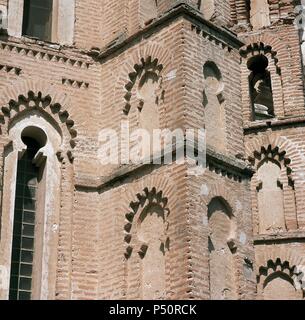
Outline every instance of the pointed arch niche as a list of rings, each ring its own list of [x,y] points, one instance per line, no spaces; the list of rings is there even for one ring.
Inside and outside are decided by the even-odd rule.
[[[126,272],[126,277],[128,286],[127,291],[128,296],[146,300],[155,300],[166,299],[166,256],[169,249],[169,238],[167,238],[169,209],[167,207],[167,198],[163,197],[162,191],[157,192],[155,188],[151,190],[145,188],[143,193],[137,195],[138,200],[130,204],[131,211],[126,214],[125,236],[124,240],[126,244],[125,258],[127,259]]]
[[[278,147],[274,147],[270,146],[262,147],[260,151],[255,151],[253,156],[248,159],[257,170],[253,177],[251,182],[252,188],[252,199],[254,226],[254,234],[260,234],[275,233],[289,231],[298,229],[297,209],[296,202],[295,183],[292,174],[292,170],[289,165],[291,161],[286,155],[286,151],[280,151]]]
[[[139,64],[134,65],[134,71],[128,74],[129,80],[125,85],[126,93],[124,97],[125,101],[125,105],[123,110],[124,114],[131,122],[131,126],[134,128],[139,128],[147,130],[151,135],[154,129],[159,129],[160,125],[160,105],[162,98],[162,77],[161,73],[163,69],[163,65],[159,63],[158,59],[153,59],[150,55],[147,59],[142,58]]]
[[[270,45],[262,42],[253,42],[240,49],[240,54],[242,58],[241,62],[242,78],[242,102],[245,107],[243,111],[245,123],[259,120],[263,120],[265,121],[271,118],[280,118],[285,116],[284,95],[282,72],[277,51]]]
[[[210,296],[211,300],[216,300],[237,299],[237,291],[235,275],[235,268],[234,255],[236,251],[235,246],[231,247],[232,241],[235,237],[235,220],[230,206],[222,197],[214,197],[208,205],[208,214],[209,236],[208,242],[209,254],[209,264],[210,286]]]

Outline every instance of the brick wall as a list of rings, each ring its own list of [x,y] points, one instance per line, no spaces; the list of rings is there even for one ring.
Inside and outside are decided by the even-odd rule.
[[[208,205],[213,198],[221,198],[231,206],[236,228],[233,239],[227,239],[232,251],[234,266],[232,273],[236,283],[236,298],[241,299],[253,299],[256,295],[255,277],[269,260],[287,262],[292,266],[301,261],[305,222],[304,183],[304,87],[298,33],[291,24],[273,25],[269,28],[254,32],[245,25],[238,37],[218,26],[245,20],[247,15],[243,1],[216,1],[216,10],[221,17],[214,25],[205,22],[199,12],[187,13],[188,7],[179,7],[164,15],[176,1],[160,1],[157,6],[160,24],[144,23],[139,0],[127,1],[76,1],[75,47],[67,47],[26,39],[8,38],[2,34],[0,41],[1,136],[0,141],[1,159],[5,159],[11,147],[8,138],[11,126],[18,121],[18,108],[22,108],[24,99],[31,91],[44,97],[50,95],[51,106],[37,108],[62,135],[64,149],[57,152],[61,173],[59,226],[48,225],[58,236],[57,255],[51,257],[57,266],[54,299],[141,299],[139,247],[136,240],[139,211],[133,208],[140,199],[163,201],[169,211],[167,235],[170,241],[164,256],[165,266],[165,299],[210,299],[209,279],[208,220]],[[202,128],[210,120],[205,117],[203,95],[205,83],[203,68],[206,62],[214,62],[221,74],[222,91],[216,93],[224,108],[225,148],[216,154],[212,144],[208,156],[208,168],[201,177],[190,176],[187,165],[169,165],[134,167],[114,165],[102,165],[99,158],[99,134],[102,129],[110,128],[119,132],[121,120],[130,120],[130,130],[137,128],[139,70],[146,67],[152,69],[161,81],[158,104],[160,128]],[[258,168],[252,160],[269,144],[288,163],[292,170],[296,204],[287,205],[288,231],[278,236],[257,234],[257,210],[255,202],[256,193],[250,181],[251,171],[247,166],[251,163],[253,171]],[[240,52],[240,47],[248,56],[254,52],[249,45],[258,42],[271,47],[268,53],[277,77],[273,84],[274,98],[282,108],[278,117],[269,121],[253,122],[249,119],[250,111],[245,53]],[[1,225],[1,245],[11,241],[9,230]],[[286,16],[288,6],[273,6],[271,10],[281,10],[281,17]],[[101,47],[101,51],[86,51],[92,47]],[[54,111],[59,103],[61,111]],[[195,7],[197,1],[188,1]],[[11,100],[19,102],[17,108]],[[134,220],[130,221],[131,209]],[[122,42],[131,36],[130,41]]]
[[[204,120],[203,95],[204,84],[203,81],[203,66],[207,61],[211,61],[215,63],[221,72],[223,80],[223,91],[225,114],[225,122],[226,150],[222,150],[224,154],[229,154],[234,156],[239,153],[243,153],[242,138],[243,135],[242,128],[240,85],[240,78],[239,55],[238,50],[223,42],[208,36],[204,32],[200,32],[198,27],[186,22],[184,30],[184,40],[186,57],[183,72],[186,85],[184,91],[186,101],[184,110],[187,128],[202,128],[206,120]]]

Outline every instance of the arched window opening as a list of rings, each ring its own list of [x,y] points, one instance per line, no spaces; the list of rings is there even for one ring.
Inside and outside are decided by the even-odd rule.
[[[5,134],[10,142],[3,147],[3,190],[11,190],[11,192],[2,193],[2,208],[1,223],[6,226],[6,233],[1,233],[0,250],[0,264],[7,275],[5,284],[0,289],[1,299],[27,300],[31,299],[38,300],[54,299],[56,295],[56,289],[54,280],[56,277],[58,241],[61,206],[61,191],[62,175],[66,173],[62,167],[62,163],[65,155],[61,152],[67,145],[70,137],[64,125],[57,122],[42,108],[29,108],[28,112],[23,109],[18,113],[9,117]],[[69,166],[69,173],[74,171]],[[68,183],[72,185],[72,179]]]
[[[0,29],[2,29],[6,30],[7,28],[7,10],[6,6],[0,5]]]
[[[33,276],[40,268],[41,260],[38,255],[39,239],[37,232],[41,231],[39,226],[42,222],[37,217],[37,213],[39,198],[39,183],[42,178],[44,165],[41,163],[39,168],[35,162],[38,151],[46,144],[46,135],[42,130],[34,127],[29,127],[24,130],[21,137],[23,142],[27,146],[26,150],[18,161],[17,168],[17,174],[15,200],[14,220],[13,227],[13,237],[11,261],[10,287],[9,290],[9,299],[14,300],[30,300],[32,297],[34,280],[33,282]],[[37,137],[35,140],[33,136]]]
[[[22,132],[21,137],[23,141],[23,143],[25,139],[26,141],[30,139],[36,141],[37,145],[39,145],[39,148],[41,148],[45,146],[47,142],[47,137],[44,131],[41,129],[37,127],[33,126],[27,126]]]
[[[304,300],[304,274],[301,266],[297,267],[297,266],[292,264],[291,265],[289,261],[278,258],[275,260],[269,260],[266,265],[259,267],[259,273],[257,277],[257,284],[258,298],[262,300]],[[295,259],[293,255],[289,258]]]
[[[268,70],[268,60],[266,56],[260,54],[250,58],[247,64],[248,68],[251,72],[249,79],[249,84],[250,96],[252,107],[254,120],[260,120],[272,118],[274,117],[274,103],[273,98],[271,76]]]
[[[232,299],[236,298],[236,292],[234,276],[234,263],[232,251],[228,244],[233,236],[232,217],[232,212],[225,202],[219,198],[214,198],[210,203],[208,207],[209,231],[210,231],[208,247],[209,247],[209,261],[210,283],[210,296],[212,300],[217,300]]]

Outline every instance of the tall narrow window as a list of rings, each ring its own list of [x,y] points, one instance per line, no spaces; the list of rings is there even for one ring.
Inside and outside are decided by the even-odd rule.
[[[162,191],[157,192],[156,188],[149,189],[145,188],[143,194],[136,194],[139,201],[130,203],[130,207],[131,211],[126,215],[125,235],[124,240],[127,245],[125,255],[127,260],[126,277],[127,297],[130,299],[161,300],[165,299],[167,294],[167,277],[166,268],[167,252],[169,251],[170,241],[167,235],[169,224],[168,220],[169,208],[167,207],[168,199],[162,196]]]
[[[53,118],[47,115],[53,112],[46,110],[52,98],[45,96],[40,92],[36,93],[29,91],[27,95],[27,103],[23,111],[10,116],[10,122],[8,128],[4,134],[12,143],[5,149],[3,159],[3,190],[13,191],[4,193],[2,197],[2,213],[1,220],[6,226],[5,233],[1,232],[0,251],[0,263],[2,271],[5,275],[5,282],[0,290],[0,299],[23,300],[40,300],[55,299],[56,289],[54,281],[56,277],[57,255],[57,249],[61,207],[61,160],[58,156],[58,151],[64,149],[63,134],[62,129]],[[41,107],[31,108],[34,100]],[[46,102],[43,109],[41,105],[42,101]],[[66,130],[67,138],[71,137]],[[19,96],[17,101],[21,101]]]
[[[13,239],[11,263],[10,290],[10,300],[30,300],[32,296],[32,284],[34,260],[36,213],[36,202],[39,173],[39,168],[32,162],[37,152],[42,147],[34,139],[24,136],[23,141],[27,146],[27,150],[18,162],[17,173],[17,179],[15,201],[14,223],[13,230]]]
[[[23,23],[22,34],[28,36],[37,38],[42,40],[51,41],[52,29],[52,14],[53,0],[24,0],[24,6]]]
[[[266,119],[274,117],[274,106],[272,88],[271,76],[268,70],[268,60],[266,56],[262,55],[256,55],[248,60],[248,68],[251,72],[249,78],[249,82],[250,96],[252,104],[253,112],[254,116],[254,120],[259,120]]]

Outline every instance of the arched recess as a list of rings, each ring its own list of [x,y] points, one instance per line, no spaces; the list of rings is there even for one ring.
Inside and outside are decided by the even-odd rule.
[[[65,126],[64,130],[66,139],[67,154],[71,161],[73,161],[73,157],[72,152],[76,145],[77,130],[74,127],[74,122],[71,118],[67,110],[65,110],[59,102],[53,100],[52,96],[49,94],[44,95],[41,91],[36,92],[29,90],[24,94],[20,94],[15,98],[11,99],[2,106],[0,115],[1,133],[5,135],[13,124],[19,120],[24,114],[36,112],[37,111],[54,123],[56,127],[63,125]]]
[[[145,87],[139,92],[139,84],[140,78],[148,72],[151,76],[147,84],[153,88],[151,93],[157,100],[149,99],[149,102],[153,105],[153,109],[158,110],[158,118],[154,114],[155,120],[154,122],[158,122],[161,128],[167,128],[168,126],[164,105],[164,99],[167,93],[170,89],[170,80],[176,76],[176,71],[173,65],[173,57],[170,50],[164,50],[162,44],[154,42],[148,42],[131,55],[127,59],[118,71],[119,76],[113,89],[113,99],[115,108],[113,116],[113,121],[118,124],[123,120],[130,120],[130,129],[134,130],[139,128],[140,121],[139,116],[143,110],[142,106],[143,98],[143,93]],[[158,82],[153,80],[157,78]]]
[[[248,59],[247,64],[250,74],[248,78],[249,88],[249,93],[251,101],[252,112],[253,116],[253,120],[260,120],[269,119],[274,117],[274,107],[272,85],[271,75],[268,69],[268,60],[266,56],[261,54],[258,54]]]
[[[150,132],[154,129],[159,128],[159,104],[161,103],[162,85],[162,79],[161,72],[163,68],[162,64],[159,64],[158,59],[151,60],[153,59],[149,56],[146,60],[142,59],[139,64],[134,65],[134,71],[129,74],[129,81],[125,84],[125,88],[127,91],[124,97],[126,102],[123,111],[125,115],[131,117],[131,121],[134,121],[138,127],[148,130]],[[133,104],[134,110],[131,109]]]
[[[232,209],[224,199],[220,197],[215,197],[210,202],[208,206],[209,244],[208,242],[209,252],[209,260],[210,298],[213,300],[236,299],[237,293],[235,274],[235,266],[233,254],[234,254],[237,248],[231,246],[232,241],[235,237],[235,233],[234,218],[232,213]]]
[[[245,121],[247,122],[255,120],[251,98],[252,93],[251,90],[251,84],[249,80],[253,74],[253,70],[249,66],[254,57],[263,57],[267,62],[264,69],[269,75],[271,87],[270,85],[273,103],[272,109],[272,115],[278,118],[285,116],[283,83],[282,74],[282,70],[279,64],[278,52],[273,49],[273,47],[262,42],[253,42],[244,47],[240,50],[242,70],[242,100],[245,107],[243,112]]]
[[[253,176],[251,181],[253,221],[254,233],[262,233],[288,231],[300,229],[304,228],[304,218],[302,199],[304,196],[304,171],[305,161],[304,157],[297,146],[290,140],[285,137],[272,134],[262,137],[253,139],[246,143],[246,152],[250,162],[257,171]],[[283,207],[280,211],[284,216],[284,228],[278,227],[272,228],[267,228],[260,226],[260,216],[258,198],[258,193],[262,192],[262,178],[263,171],[259,172],[263,164],[270,166],[276,171],[278,176],[276,180],[272,174],[272,181],[267,177],[271,172],[266,170],[266,177],[268,184],[273,183],[273,186],[278,190],[277,194],[281,189]],[[270,203],[281,199],[272,198],[266,194],[266,201],[268,205],[266,208],[269,214],[276,210],[269,210],[268,207],[272,206],[277,207],[277,205]]]
[[[263,146],[260,153],[256,153],[257,160],[256,167],[257,171],[252,180],[252,185],[255,184],[256,192],[256,197],[254,197],[253,202],[254,208],[258,209],[253,211],[257,217],[259,225],[258,232],[261,234],[288,231],[288,227],[292,228],[291,223],[297,228],[295,191],[294,182],[291,176],[291,169],[289,166],[290,160],[285,155],[285,153],[279,153],[279,148],[273,148],[269,145],[266,150]]]
[[[147,300],[166,299],[166,258],[169,247],[169,239],[167,234],[169,226],[168,222],[169,210],[167,206],[168,200],[163,195],[162,191],[157,192],[156,188],[148,189],[146,187],[142,193],[137,194],[137,200],[130,203],[130,210],[126,215],[125,235],[124,240],[126,246],[125,257],[127,260],[126,271],[127,293],[128,297],[134,289],[135,285],[139,291],[137,294],[138,298]]]
[[[242,278],[238,275],[242,272],[239,265],[240,256],[239,255],[239,244],[237,238],[237,220],[242,213],[242,206],[239,205],[238,201],[224,185],[219,183],[216,183],[211,185],[207,186],[206,194],[202,197],[203,206],[206,207],[207,221],[207,232],[208,236],[207,241],[204,245],[208,247],[207,255],[209,256],[209,270],[209,284],[210,298],[215,300],[232,299],[238,299],[238,289],[241,284]]]
[[[29,145],[26,141],[30,139],[37,142],[39,146],[35,151],[31,160],[33,168],[38,170],[36,198],[32,198],[33,205],[32,209],[36,218],[33,227],[35,231],[32,286],[27,298],[38,299],[54,299],[57,281],[56,270],[62,269],[57,257],[61,250],[58,245],[58,235],[65,237],[68,243],[70,240],[68,235],[63,235],[62,228],[63,213],[68,212],[73,200],[71,195],[71,202],[63,201],[62,193],[68,194],[73,188],[73,150],[76,145],[77,132],[74,127],[74,121],[70,118],[69,114],[60,103],[56,102],[50,94],[44,95],[41,91],[35,92],[27,89],[23,83],[21,92],[26,90],[24,94],[17,94],[14,98],[14,92],[18,87],[10,91],[12,98],[2,105],[0,118],[1,124],[1,131],[0,150],[3,175],[1,183],[3,192],[1,199],[1,240],[0,244],[1,260],[0,264],[5,268],[8,278],[5,286],[0,291],[1,298],[7,299],[12,288],[9,277],[15,276],[11,267],[14,261],[12,256],[13,236],[15,242],[15,223],[17,215],[17,208],[20,186],[19,173],[23,171],[20,167],[20,162],[29,151]],[[23,204],[22,215],[27,210]],[[44,143],[40,142],[45,135]],[[30,188],[25,183],[24,188]],[[55,97],[60,97],[53,92]],[[7,91],[1,100],[7,95]],[[65,99],[59,99],[62,103]],[[66,180],[64,185],[62,179]]]
[[[164,109],[163,101],[165,92],[163,84],[163,79],[162,72],[164,67],[157,58],[153,59],[150,55],[146,59],[141,58],[139,62],[134,65],[132,72],[128,72],[128,79],[124,85],[124,96],[123,119],[128,121],[131,132],[135,132],[135,130],[139,129],[143,131],[150,142],[150,154],[145,153],[144,157],[149,156],[153,153],[153,131],[161,127],[163,109]],[[132,137],[130,145],[131,151],[136,146],[138,141],[134,141]]]
[[[282,261],[279,257],[275,260],[270,260],[263,266],[259,267],[259,272],[257,276],[257,280],[258,298],[262,300],[304,300],[304,276],[301,270],[298,270],[297,266],[293,266],[287,261]]]
[[[126,102],[123,111],[125,115],[128,115],[131,110],[131,106],[132,94],[135,93],[138,101],[137,105],[138,109],[142,109],[146,103],[153,104],[157,104],[160,93],[159,94],[158,90],[162,84],[162,79],[161,72],[163,69],[162,63],[160,65],[158,59],[154,59],[150,56],[146,59],[142,58],[139,64],[135,64],[133,72],[129,73],[129,81],[125,85],[126,93],[124,97]],[[151,91],[150,96],[145,91]],[[133,92],[134,89],[137,92]]]
[[[224,95],[223,97],[224,86],[221,73],[219,69],[215,63],[211,61],[207,61],[203,67],[204,82],[203,101],[205,117],[205,121],[206,139],[207,144],[213,148],[217,151],[223,152],[225,150],[226,142],[226,125],[225,102]]]

